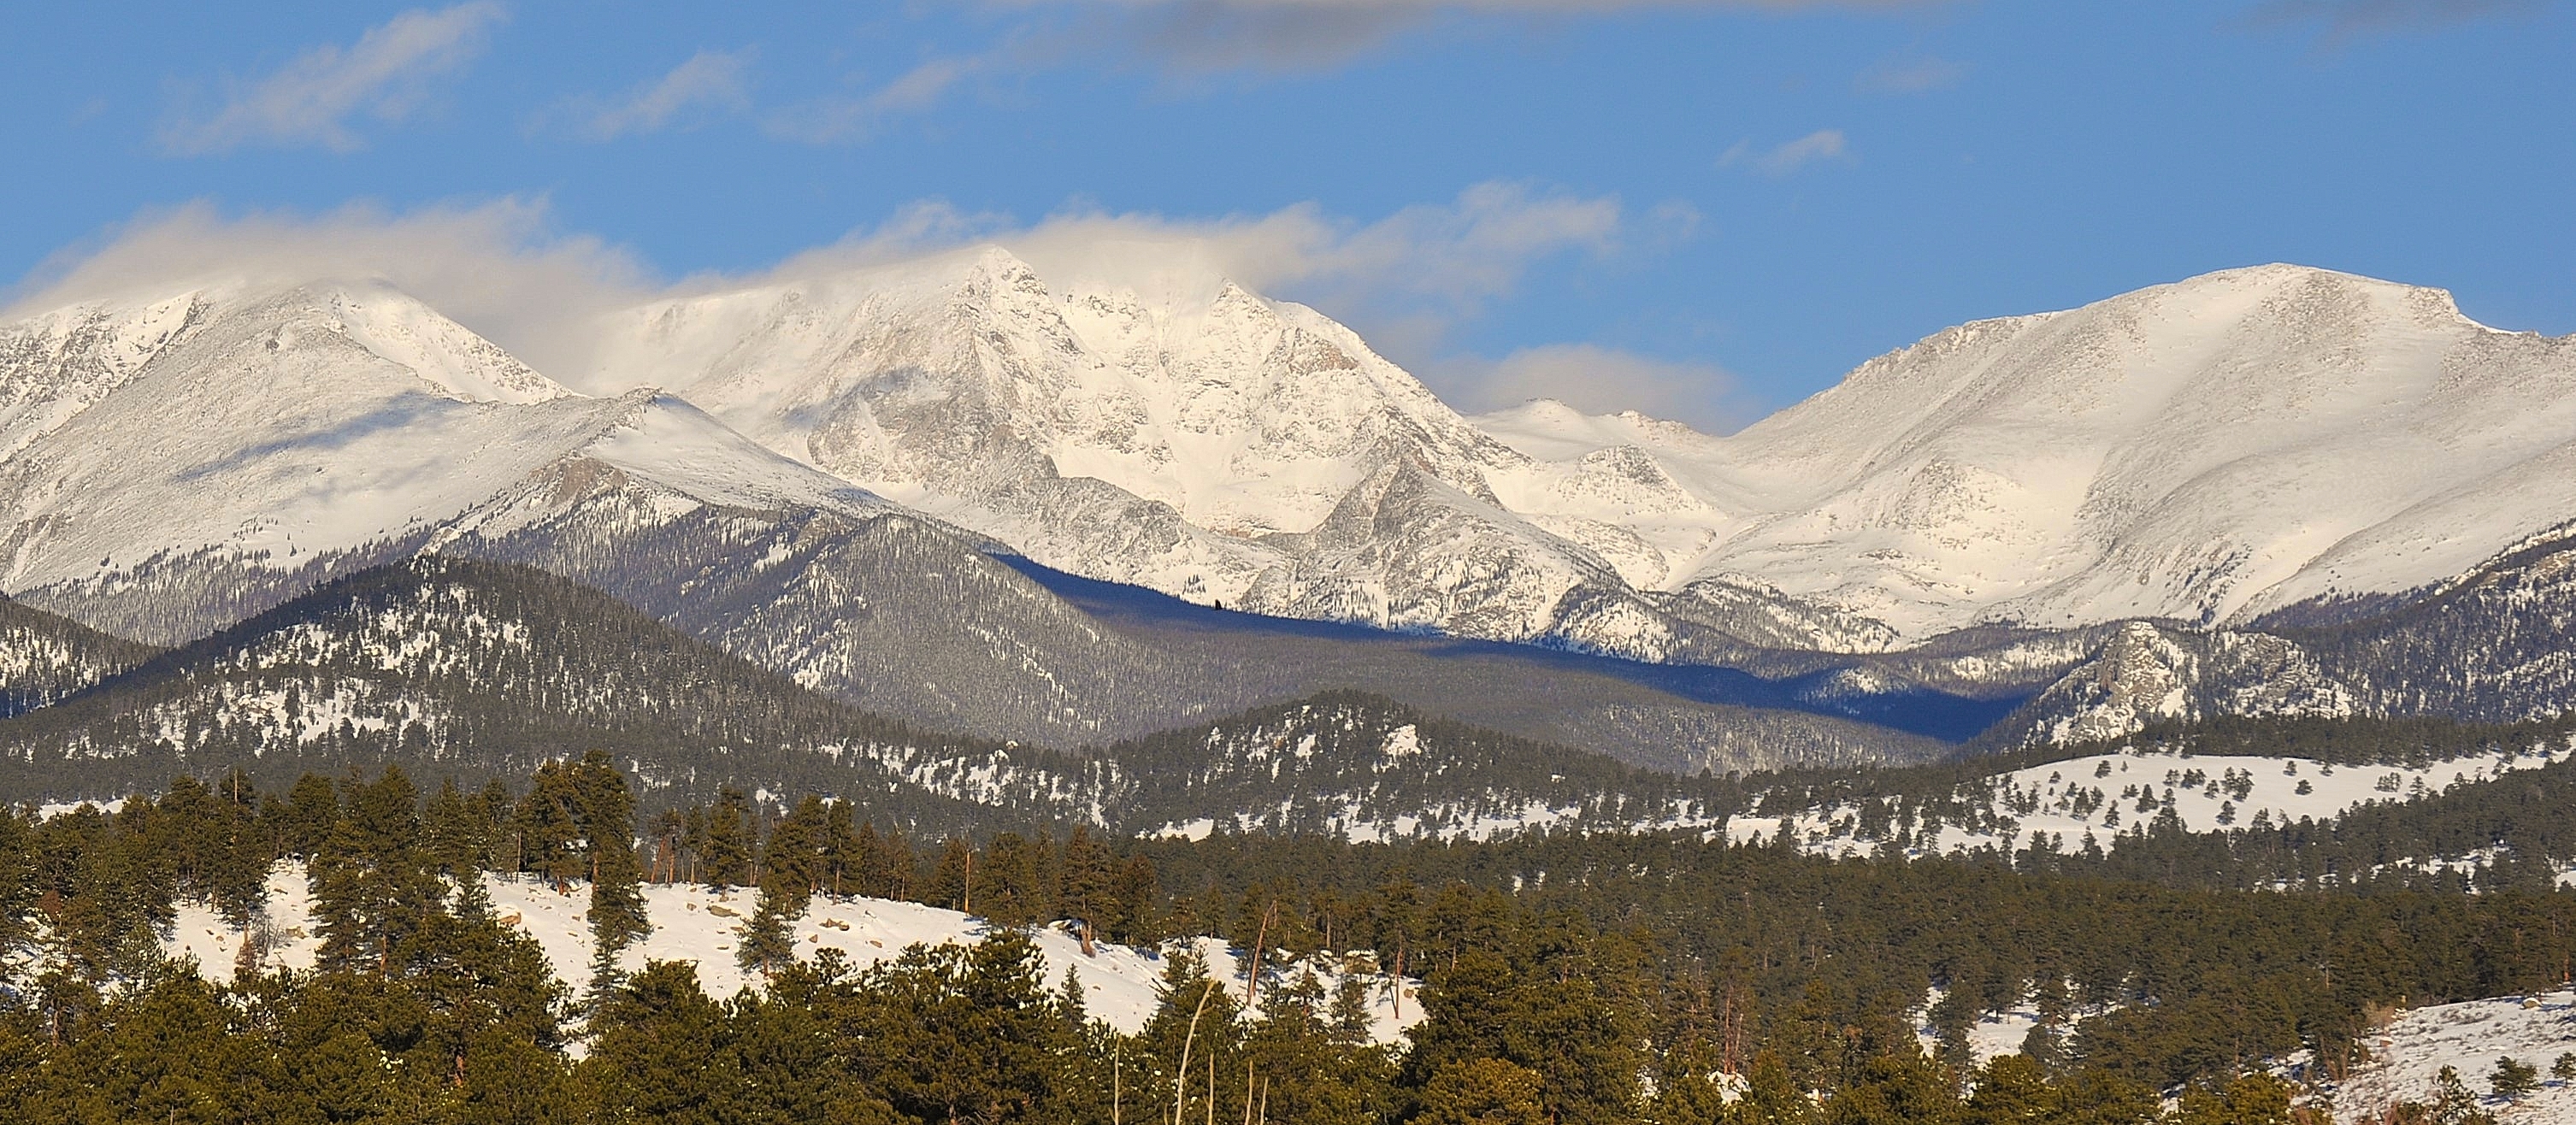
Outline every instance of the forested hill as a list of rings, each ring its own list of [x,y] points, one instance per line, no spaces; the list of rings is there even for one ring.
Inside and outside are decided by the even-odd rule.
[[[180,780],[119,810],[0,816],[0,1076],[14,1119],[38,1122],[842,1122],[878,1125],[1094,1123],[1177,1103],[1187,1114],[1309,1125],[2316,1125],[2292,1104],[2334,1097],[2394,1005],[2443,997],[2514,995],[2553,985],[2576,945],[2567,892],[2512,887],[2489,895],[2218,890],[2011,867],[1985,859],[1838,860],[1675,833],[1364,844],[1318,836],[1119,840],[1088,833],[1002,832],[981,843],[877,832],[864,805],[801,795],[775,820],[754,814],[740,794],[638,820],[628,779],[596,754],[482,788],[423,793],[398,771],[263,790],[236,776]],[[1082,972],[1044,977],[1027,928],[1049,923],[1164,948],[1159,1008],[1132,1034],[1088,1018]],[[732,940],[712,945],[760,974],[759,990],[710,998],[688,961],[629,966],[616,955],[654,927],[652,883],[758,890],[725,910]],[[798,935],[879,906],[854,892],[981,914],[975,946],[884,951],[871,968]],[[1371,1043],[1366,992],[1325,990],[1299,967],[1323,962],[1411,978],[1402,1043]],[[601,956],[574,982],[494,885],[549,901],[549,932],[580,910]],[[182,919],[240,951],[230,967],[165,961]],[[2430,1088],[2405,1121],[2472,1125],[2478,1106]],[[1978,1043],[1998,1009],[2036,1012],[2015,1043]],[[311,967],[281,962],[275,937],[302,926]]]
[[[831,698],[688,636],[593,589],[528,567],[431,556],[347,576],[201,641],[160,654],[64,702],[0,722],[0,800],[102,800],[155,789],[176,773],[241,769],[261,785],[399,764],[421,778],[520,776],[546,759],[602,751],[632,774],[641,799],[653,807],[705,797],[722,785],[772,793],[821,792],[862,798],[881,821],[927,832],[1076,822],[1133,831],[1192,825],[1345,832],[1376,838],[1499,832],[1539,823],[1607,829],[1667,818],[1720,816],[1711,785],[1634,769],[1597,754],[1503,736],[1354,693],[1334,693],[1116,745],[1057,751],[922,731]]]
[[[152,657],[157,648],[105,634],[73,621],[0,596],[0,718],[53,704]]]
[[[788,791],[869,789],[893,817],[947,822],[971,815],[923,785],[897,782],[883,754],[853,754],[852,748],[888,747],[944,762],[984,761],[1006,752],[997,745],[927,734],[808,692],[783,677],[706,645],[586,587],[527,568],[426,556],[340,579],[200,641],[165,652],[68,700],[0,723],[0,794],[16,800],[106,798],[156,788],[176,772],[242,768],[262,783],[401,764],[425,776],[453,775],[465,780],[523,774],[541,760],[598,749],[631,766],[648,792],[733,782]],[[1036,816],[1047,801],[994,790],[979,795],[1014,815]],[[1013,750],[1015,758],[1048,761],[1041,751]]]

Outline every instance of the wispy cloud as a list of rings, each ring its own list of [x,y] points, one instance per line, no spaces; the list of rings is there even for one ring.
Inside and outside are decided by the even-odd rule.
[[[2369,32],[2449,25],[2498,16],[2539,11],[2553,0],[2264,0],[2254,8],[2253,18],[2260,23],[2320,25],[2329,38],[2339,39]]]
[[[1885,60],[1860,74],[1854,85],[1863,92],[1904,95],[1921,94],[1954,87],[1964,80],[1970,69],[1966,64],[1934,56],[1925,55]]]
[[[1465,21],[1526,21],[1601,16],[1640,10],[1774,12],[1890,10],[1931,6],[1942,0],[991,0],[990,7],[1076,16],[1073,26],[1056,30],[1065,39],[1083,44],[1086,55],[1110,51],[1129,53],[1183,71],[1261,70],[1290,71],[1337,65],[1379,47],[1405,33]]]
[[[1820,130],[1768,149],[1756,149],[1749,141],[1739,142],[1727,150],[1719,159],[1721,166],[1748,166],[1773,177],[1785,176],[1815,162],[1850,158],[1851,152],[1846,136],[1840,129]]]
[[[1657,207],[1633,221],[1619,200],[1496,181],[1364,222],[1305,204],[1261,214],[1200,218],[1073,209],[1029,223],[928,202],[755,274],[663,280],[634,255],[593,238],[555,232],[543,200],[512,199],[394,213],[362,204],[319,215],[270,212],[228,215],[205,203],[143,215],[92,244],[62,253],[6,294],[2,320],[95,298],[165,296],[204,284],[383,280],[431,304],[552,376],[593,391],[616,391],[619,373],[598,363],[598,317],[663,296],[919,263],[1000,244],[1058,287],[1122,287],[1178,303],[1209,300],[1226,279],[1270,296],[1307,302],[1367,333],[1372,343],[1481,406],[1547,393],[1591,408],[1642,407],[1706,424],[1711,417],[1686,391],[1713,378],[1708,368],[1624,360],[1609,351],[1540,350],[1499,361],[1443,361],[1451,332],[1518,290],[1532,271],[1564,258],[1609,259],[1685,234],[1693,217],[1685,208]],[[1585,392],[1580,367],[1604,392]]]
[[[1578,196],[1505,181],[1472,186],[1450,202],[1409,206],[1373,222],[1356,222],[1304,203],[1261,215],[1201,219],[1084,210],[1063,212],[1026,226],[1003,216],[966,214],[940,203],[915,204],[886,223],[786,261],[769,276],[797,277],[922,258],[986,244],[1002,245],[1057,283],[1118,285],[1145,290],[1212,292],[1218,278],[1260,291],[1315,300],[1364,316],[1425,315],[1444,319],[1473,314],[1485,301],[1511,292],[1536,262],[1563,253],[1603,256],[1619,251],[1626,228],[1623,205],[1616,198]]]
[[[571,119],[582,136],[599,141],[659,131],[692,114],[707,111],[741,113],[751,108],[747,79],[753,52],[746,50],[737,52],[701,51],[656,80],[640,85],[615,101],[591,98],[566,103],[558,115]]]
[[[927,60],[885,84],[861,95],[829,97],[783,107],[766,115],[764,130],[776,138],[814,144],[828,144],[864,140],[872,136],[890,119],[928,109],[966,78],[1008,64],[1012,53],[1006,49],[980,55],[940,57]]]
[[[409,115],[429,95],[431,80],[461,69],[481,53],[489,30],[506,19],[506,10],[494,0],[476,0],[440,10],[411,9],[366,32],[350,47],[328,45],[310,49],[264,79],[230,85],[223,104],[205,117],[175,116],[159,135],[165,151],[189,156],[226,151],[249,142],[289,146],[316,145],[336,151],[352,151],[365,143],[349,119],[362,115],[395,122]]]
[[[477,204],[436,206],[398,213],[359,203],[321,214],[271,211],[228,214],[206,202],[144,213],[93,242],[62,251],[0,296],[0,321],[91,299],[167,296],[209,284],[291,285],[325,281],[384,280],[503,345],[539,370],[576,369],[588,352],[584,318],[644,300],[658,289],[648,268],[634,256],[593,237],[555,233],[542,199],[506,198]]]

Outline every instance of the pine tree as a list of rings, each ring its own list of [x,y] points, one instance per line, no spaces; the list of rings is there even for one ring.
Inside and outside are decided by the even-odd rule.
[[[1096,938],[1121,911],[1117,899],[1117,856],[1090,834],[1088,826],[1077,825],[1064,847],[1056,913],[1074,922],[1086,955],[1093,953]]]
[[[974,862],[971,846],[962,838],[952,836],[944,841],[941,855],[923,886],[919,900],[926,905],[972,913]]]
[[[351,778],[340,819],[309,865],[316,922],[324,939],[316,957],[323,967],[387,972],[398,945],[443,906],[444,888],[421,849],[415,789],[398,767],[388,767],[374,784]]]
[[[726,1019],[720,1006],[705,995],[689,963],[656,961],[611,991],[591,1021],[595,1040],[581,1075],[606,1120],[712,1124],[732,1119],[734,1098],[741,1085],[731,1057],[724,1049]]]
[[[720,890],[749,885],[757,841],[747,795],[727,785],[720,790],[718,803],[706,813],[703,846],[699,849],[700,865],[699,879],[707,886]]]
[[[1433,1076],[1422,1091],[1418,1125],[1551,1125],[1552,1118],[1540,1101],[1540,1075],[1526,1068],[1500,1059],[1478,1058],[1448,1064]]]
[[[603,752],[593,750],[568,771],[592,891],[587,916],[592,928],[594,955],[592,993],[602,998],[618,978],[617,958],[626,946],[650,933],[651,926],[641,885],[641,868],[633,846],[633,802],[624,777]]]
[[[794,945],[791,923],[807,911],[824,862],[822,843],[828,833],[829,808],[818,798],[808,795],[772,831],[761,852],[759,902],[736,956],[746,970],[773,973],[794,961]]]
[[[533,873],[558,887],[589,873],[584,844],[582,779],[575,770],[560,760],[549,760],[541,764],[531,779],[530,789],[517,803],[514,818],[519,872]]]

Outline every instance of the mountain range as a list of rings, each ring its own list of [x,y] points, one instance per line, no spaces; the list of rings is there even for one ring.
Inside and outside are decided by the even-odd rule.
[[[285,605],[327,582],[428,555],[525,565],[571,579],[791,686],[921,730],[1064,749],[1107,744],[1339,689],[1366,688],[1429,714],[1677,771],[1930,759],[1957,745],[2109,737],[2154,721],[2221,715],[2439,714],[2501,722],[2556,713],[2570,688],[2569,520],[2576,517],[2576,339],[2498,332],[2466,320],[2443,293],[2287,265],[2227,271],[2062,312],[1965,324],[1870,362],[1813,399],[1722,438],[1635,414],[1589,417],[1547,400],[1470,419],[1323,314],[1221,281],[1138,289],[1053,281],[989,246],[912,262],[660,300],[592,322],[594,368],[551,376],[382,281],[181,284],[36,311],[0,326],[0,585],[16,603],[0,623],[0,695],[34,708]]]

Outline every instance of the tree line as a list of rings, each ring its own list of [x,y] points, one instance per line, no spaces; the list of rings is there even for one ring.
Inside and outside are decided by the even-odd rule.
[[[1502,841],[1384,844],[1220,832],[1205,839],[1112,839],[1084,828],[916,838],[876,826],[858,801],[814,795],[776,804],[728,790],[639,817],[629,780],[605,754],[546,762],[519,782],[420,790],[399,768],[260,791],[243,774],[188,778],[118,808],[0,818],[0,1095],[28,1121],[1129,1121],[1829,1125],[1887,1122],[2287,1122],[2297,1091],[2264,1064],[2307,1048],[2325,1073],[2358,1061],[2371,1007],[2536,989],[2559,979],[2576,939],[2566,892],[2249,892],[1963,861],[1830,860],[1686,834],[1542,834]],[[1180,946],[1167,949],[1160,1008],[1134,1036],[1088,1017],[1080,978],[1049,980],[1026,930],[1042,923],[1129,944],[1207,934],[1233,947],[1241,974],[1217,976]],[[643,887],[678,880],[758,891],[740,956],[762,987],[710,998],[684,963],[621,972],[619,953],[650,932]],[[909,949],[873,966],[795,953],[787,927],[820,895],[895,897],[978,914],[986,928],[972,946]],[[493,914],[487,878],[543,880],[588,890],[596,959],[579,985],[558,980],[532,939]],[[168,927],[186,902],[209,905],[241,938],[225,984],[163,959]],[[1398,1044],[1373,1040],[1367,972],[1327,989],[1317,963],[1381,970],[1424,982],[1408,1003],[1421,1022]],[[1965,1043],[1979,1014],[2016,1005],[2042,1016],[2021,1052],[1980,1064]],[[281,971],[267,953],[291,924],[314,928],[315,968]],[[310,922],[271,916],[272,881],[301,876],[313,900]]]

